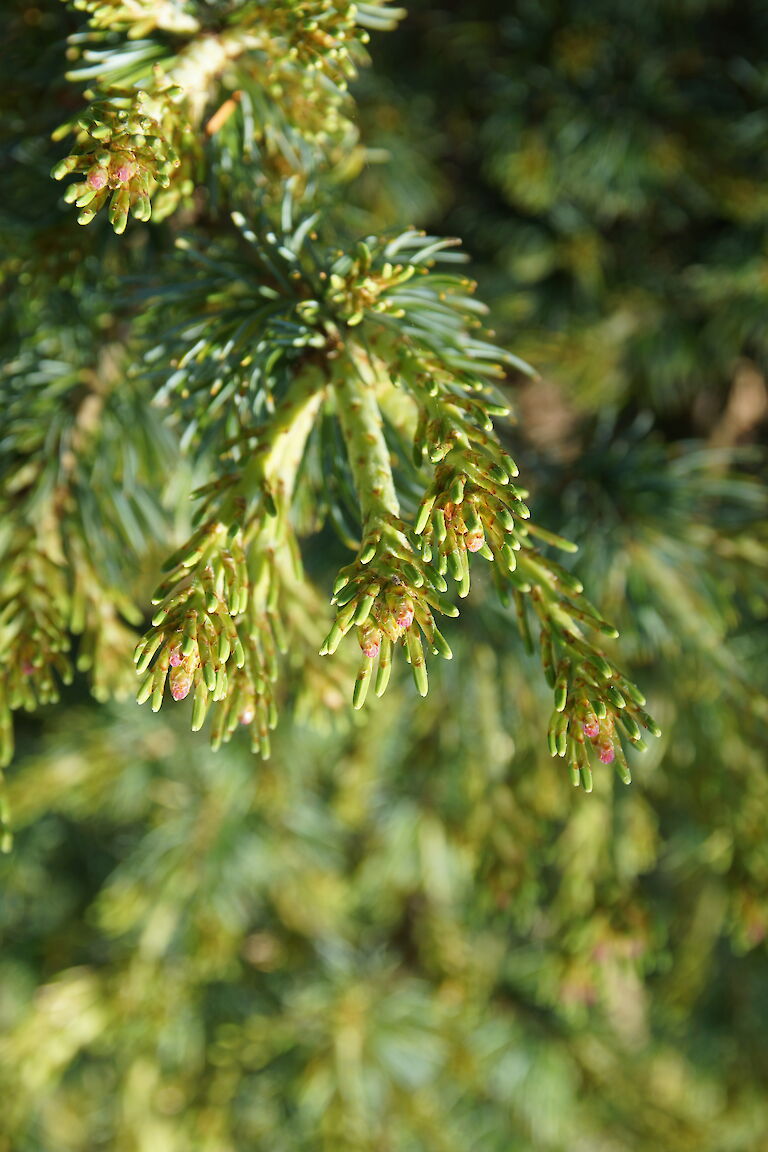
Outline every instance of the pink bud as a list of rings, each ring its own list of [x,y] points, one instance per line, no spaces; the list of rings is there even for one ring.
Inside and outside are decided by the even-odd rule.
[[[255,717],[255,708],[251,705],[247,705],[242,711],[239,716],[239,720],[240,724],[245,725],[251,724]]]
[[[465,536],[465,544],[467,551],[475,553],[480,550],[485,543],[485,538],[483,532],[475,532],[469,533]]]
[[[377,627],[371,621],[367,621],[358,629],[358,637],[360,646],[364,655],[370,659],[375,658],[379,652],[382,638],[381,633]]]
[[[370,636],[361,642],[361,648],[364,655],[371,659],[375,658],[378,654],[380,649],[380,639],[375,636]]]
[[[127,162],[122,162],[114,171],[114,176],[120,184],[127,184],[134,176],[136,169],[134,164]]]
[[[583,730],[585,735],[591,740],[595,739],[599,734],[600,730],[599,723],[596,718],[585,721],[582,725]]]
[[[412,602],[406,598],[401,601],[396,609],[395,619],[397,626],[405,630],[410,628],[414,619],[414,607]]]
[[[33,674],[35,670],[33,664],[29,661],[24,661],[21,665],[21,670],[23,674],[28,676]]]
[[[87,182],[89,187],[98,191],[106,186],[108,178],[106,171],[101,167],[95,167],[90,170],[87,177]]]
[[[183,700],[189,693],[192,683],[192,673],[185,667],[176,666],[171,670],[169,678],[171,695],[175,701]]]
[[[180,646],[176,645],[171,648],[169,656],[169,664],[173,667],[177,667],[181,665],[183,661],[183,657]]]
[[[600,761],[605,764],[609,764],[613,762],[615,758],[615,752],[612,743],[605,742],[599,746],[598,753]]]

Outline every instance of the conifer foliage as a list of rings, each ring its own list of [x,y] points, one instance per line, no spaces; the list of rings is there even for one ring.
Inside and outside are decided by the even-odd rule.
[[[428,689],[427,654],[452,657],[435,617],[458,615],[455,600],[470,592],[470,566],[490,561],[501,602],[513,604],[527,645],[537,644],[554,699],[549,749],[568,763],[573,780],[591,790],[591,752],[630,779],[622,740],[643,748],[642,728],[658,733],[641,693],[608,658],[602,642],[617,635],[585,595],[582,583],[538,545],[571,551],[571,544],[532,521],[517,466],[499,440],[494,421],[509,414],[496,385],[528,366],[489,341],[473,282],[451,269],[464,258],[455,243],[414,230],[354,240],[323,207],[328,182],[356,141],[347,84],[364,58],[369,29],[391,29],[403,13],[386,5],[245,3],[157,6],[82,2],[83,22],[69,38],[70,84],[87,83],[82,108],[52,134],[55,141],[74,135],[73,151],[52,168],[56,181],[75,175],[63,194],[86,226],[106,207],[112,230],[122,236],[129,220],[167,219],[179,253],[143,287],[147,310],[129,309],[126,321],[142,343],[164,333],[130,369],[133,379],[163,377],[157,397],[170,424],[210,479],[194,492],[199,502],[193,534],[165,563],[167,575],[154,593],[152,624],[135,646],[140,702],[193,697],[192,728],[201,729],[210,711],[216,747],[241,724],[251,728],[253,749],[269,755],[269,732],[276,724],[280,648],[300,643],[290,604],[304,578],[293,503],[322,501],[331,514],[333,496],[305,494],[305,457],[318,424],[335,445],[322,451],[329,489],[343,480],[354,493],[355,560],[343,566],[333,586],[335,617],[320,652],[330,656],[353,630],[362,652],[352,702],[360,709],[374,679],[377,696],[386,691],[396,653],[401,650],[422,696]],[[32,574],[27,597],[22,576],[7,586],[3,606],[3,761],[11,757],[10,711],[56,699],[56,677],[69,678],[68,633],[88,633],[79,666],[94,664],[87,652],[112,638],[89,630],[95,613],[77,601],[105,580],[71,532],[69,556],[54,537],[43,544],[27,531],[25,501],[37,500],[42,481],[31,475],[10,511],[23,536],[9,545],[16,572]],[[15,456],[35,456],[15,407],[10,407],[7,442]],[[390,410],[398,404],[398,440],[411,442],[410,458],[396,474]],[[87,395],[66,448],[76,465],[92,394]],[[46,509],[55,534],[67,498],[51,496]],[[118,629],[137,615],[113,599]],[[20,366],[17,387],[22,396],[29,379]],[[412,494],[425,489],[417,509]]]
[[[0,89],[0,755],[7,772],[0,876],[0,1152],[754,1152],[766,1144],[768,894],[766,416],[766,7],[709,0],[414,0],[353,5],[341,0],[7,0],[0,56],[7,81]]]

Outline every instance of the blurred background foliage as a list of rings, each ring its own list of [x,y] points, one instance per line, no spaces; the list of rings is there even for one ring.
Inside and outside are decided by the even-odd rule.
[[[94,704],[78,678],[57,705],[19,725],[17,758],[7,777],[16,843],[0,867],[0,1149],[4,1152],[467,1152],[751,1152],[768,1144],[768,844],[765,476],[768,262],[768,9],[760,2],[591,0],[413,0],[400,28],[372,42],[373,65],[355,85],[364,154],[339,178],[337,211],[369,228],[418,226],[465,239],[500,340],[536,364],[541,380],[510,383],[519,421],[506,435],[532,484],[537,519],[581,544],[576,564],[593,598],[622,631],[617,645],[666,734],[634,764],[629,790],[604,770],[591,797],[575,790],[546,751],[547,689],[505,613],[478,583],[458,629],[456,660],[437,671],[425,702],[404,678],[361,717],[330,682],[290,676],[272,760],[263,764],[238,740],[215,755],[167,709],[156,717],[129,703]],[[156,260],[165,224],[117,241],[94,225],[66,243],[49,139],[68,98],[63,56],[72,13],[15,2],[3,51],[19,82],[3,89],[2,312],[6,405],[29,356],[43,391],[62,379],[61,364],[126,375],[99,428],[105,444],[119,440],[120,421],[147,422],[149,474],[125,460],[131,497],[105,528],[99,443],[73,483],[90,493],[90,534],[132,539],[138,556],[147,528],[172,532],[183,481],[165,474],[175,450],[147,417],[117,309],[104,310],[103,294]],[[157,552],[128,564],[145,597]],[[329,542],[321,535],[308,563],[324,572]],[[45,430],[30,409],[30,437]]]

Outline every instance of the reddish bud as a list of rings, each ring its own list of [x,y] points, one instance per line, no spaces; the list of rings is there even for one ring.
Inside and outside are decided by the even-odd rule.
[[[395,614],[395,621],[398,627],[406,630],[410,628],[414,619],[414,605],[410,599],[404,598],[398,605]]]
[[[615,758],[615,752],[612,743],[605,742],[600,745],[598,751],[598,755],[601,762],[605,764],[609,764],[613,762]]]
[[[107,172],[101,167],[95,167],[90,170],[87,177],[87,182],[89,187],[97,191],[105,187],[108,179]]]
[[[485,539],[484,534],[480,531],[467,533],[465,537],[465,544],[467,551],[474,553],[480,550],[485,543]]]
[[[242,711],[239,716],[239,723],[243,725],[247,725],[251,724],[255,717],[255,708],[251,705],[247,705]]]
[[[599,723],[596,718],[586,720],[582,725],[584,733],[591,741],[598,737],[600,730]]]
[[[184,699],[189,693],[192,683],[193,678],[191,669],[185,665],[176,665],[171,670],[169,677],[170,689],[173,699],[178,701]]]
[[[29,661],[24,661],[21,665],[21,670],[23,674],[28,676],[33,674],[35,669],[33,664]]]
[[[129,162],[122,162],[114,171],[114,176],[117,181],[122,184],[126,184],[132,179],[135,174],[136,169],[135,165]]]
[[[379,653],[381,642],[381,632],[373,624],[367,623],[360,627],[359,632],[359,641],[361,649],[364,655],[371,659],[375,658]]]
[[[177,667],[181,665],[183,661],[183,656],[180,648],[178,645],[174,645],[171,649],[169,655],[169,663],[171,667]]]

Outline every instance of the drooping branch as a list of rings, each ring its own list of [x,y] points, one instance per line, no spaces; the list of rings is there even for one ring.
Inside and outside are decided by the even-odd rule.
[[[285,647],[285,630],[280,620],[279,599],[281,590],[302,582],[301,562],[290,519],[290,505],[307,440],[326,391],[326,379],[320,368],[308,363],[297,375],[269,422],[253,434],[254,449],[248,449],[250,438],[239,448],[248,458],[241,468],[204,488],[203,523],[166,564],[170,574],[154,594],[158,606],[150,628],[137,646],[134,657],[144,677],[138,696],[139,703],[151,698],[153,710],[161,708],[167,681],[174,699],[182,700],[194,689],[192,728],[201,729],[211,704],[218,704],[213,729],[214,747],[230,737],[238,723],[253,725],[254,745],[265,757],[269,752],[269,732],[278,716],[272,686],[278,674],[278,651]]]

